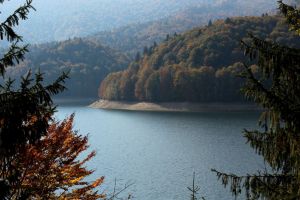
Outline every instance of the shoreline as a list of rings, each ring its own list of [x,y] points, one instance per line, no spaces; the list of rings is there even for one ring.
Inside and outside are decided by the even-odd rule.
[[[164,112],[199,112],[222,111],[258,111],[263,110],[257,106],[253,104],[231,103],[201,103],[179,102],[166,102],[162,103],[142,102],[134,102],[112,101],[105,100],[99,99],[101,100],[96,101],[88,106],[88,107],[96,109],[113,110],[135,111],[139,111]]]

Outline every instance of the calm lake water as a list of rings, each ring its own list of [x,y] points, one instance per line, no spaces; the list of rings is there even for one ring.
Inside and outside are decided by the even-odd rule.
[[[87,166],[95,170],[94,177],[105,176],[106,180],[102,188],[108,194],[113,191],[114,182],[117,178],[117,184],[120,190],[127,183],[135,183],[123,193],[123,197],[130,193],[137,199],[146,200],[157,200],[190,199],[190,193],[186,188],[192,184],[193,171],[196,173],[196,183],[200,186],[202,195],[208,200],[223,200],[234,199],[228,189],[224,189],[210,168],[214,168],[226,172],[234,172],[238,174],[250,173],[265,167],[263,162],[245,142],[242,132],[243,128],[256,128],[258,112],[232,112],[186,113],[142,112],[109,111],[87,108],[84,104],[75,103],[67,105],[60,105],[56,117],[61,120],[73,113],[76,114],[74,128],[82,134],[89,134],[90,150],[97,150],[97,156]]]

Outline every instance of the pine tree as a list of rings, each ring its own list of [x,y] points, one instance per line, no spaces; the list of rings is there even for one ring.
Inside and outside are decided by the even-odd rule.
[[[21,171],[14,167],[15,159],[27,144],[35,144],[46,133],[55,110],[51,96],[65,90],[64,83],[68,75],[64,73],[52,84],[43,86],[43,74],[37,73],[32,79],[30,71],[26,76],[22,77],[19,89],[15,89],[14,81],[10,79],[2,85],[0,85],[0,199],[25,199],[28,197],[29,191],[22,191],[22,193],[14,194],[12,188],[19,186],[21,175]],[[19,25],[20,21],[26,20],[30,11],[35,9],[32,5],[32,0],[27,0],[24,5],[16,9],[13,14],[7,17],[4,21],[0,23],[0,40],[7,40],[11,45],[8,51],[0,60],[0,74],[4,82],[5,71],[7,67],[13,66],[23,60],[25,54],[28,50],[28,46],[18,46],[23,38],[14,31],[15,27]],[[4,4],[5,0],[0,0],[0,5]]]
[[[140,52],[137,52],[135,58],[135,62],[136,62],[140,61],[141,57]]]
[[[224,22],[227,24],[231,23],[231,19],[228,17],[227,17]],[[264,17],[264,14],[261,16]]]
[[[143,50],[143,54],[144,56],[149,55],[149,50],[147,46],[145,46]]]
[[[246,79],[246,84],[242,91],[244,92],[245,96],[253,100],[264,109],[260,119],[260,124],[262,129],[250,131],[245,129],[245,136],[252,148],[254,148],[259,155],[263,156],[264,160],[273,169],[261,171],[255,174],[250,174],[243,176],[239,176],[232,174],[227,174],[213,170],[225,186],[230,185],[231,191],[236,197],[244,192],[247,199],[273,199],[275,200],[300,199],[300,96],[300,50],[279,45],[275,43],[264,41],[252,36],[252,40],[251,44],[242,42],[246,55],[248,55],[252,61],[257,61],[260,68],[260,72],[259,76],[253,74],[250,68],[246,66],[246,71],[243,75]],[[294,31],[300,34],[300,16],[298,10],[279,1],[279,8],[286,18],[288,23]]]
[[[208,27],[212,26],[212,20],[209,20],[208,25]]]
[[[168,34],[167,33],[165,41],[168,41],[170,39],[170,35]]]
[[[200,187],[196,185],[195,184],[195,173],[194,171],[193,176],[192,187],[189,187],[187,188],[191,193],[190,197],[192,197],[189,199],[194,200],[198,200],[197,195],[198,197],[198,191],[199,193]],[[205,198],[203,197],[199,197],[201,200],[205,200]]]

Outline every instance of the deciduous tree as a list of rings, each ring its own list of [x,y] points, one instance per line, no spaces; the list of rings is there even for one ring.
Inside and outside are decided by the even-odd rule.
[[[20,184],[13,188],[15,194],[19,194],[25,192],[28,194],[28,198],[33,199],[70,199],[92,200],[106,197],[103,195],[93,190],[102,184],[104,177],[88,183],[85,178],[94,172],[91,170],[87,170],[85,166],[88,161],[95,156],[95,151],[91,152],[82,159],[77,158],[80,154],[85,153],[88,147],[88,137],[79,135],[73,128],[74,115],[73,115],[61,122],[55,122],[50,125],[45,136],[41,140],[34,144],[29,144],[18,154],[13,163],[14,167],[21,172],[21,180]]]

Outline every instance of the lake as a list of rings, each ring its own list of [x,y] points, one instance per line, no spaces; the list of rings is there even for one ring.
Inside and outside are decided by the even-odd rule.
[[[121,189],[126,184],[135,183],[121,194],[122,198],[131,193],[136,199],[149,200],[190,199],[190,193],[187,188],[192,185],[193,172],[196,172],[196,182],[200,189],[201,194],[208,200],[223,200],[234,199],[229,191],[229,188],[225,189],[211,170],[213,168],[226,172],[233,172],[239,175],[254,172],[265,167],[263,160],[247,144],[242,132],[244,128],[256,128],[259,112],[224,112],[182,113],[112,111],[94,109],[86,107],[87,103],[60,104],[55,118],[61,120],[75,112],[75,129],[82,134],[89,134],[90,150],[96,150],[97,154],[95,158],[89,162],[88,167],[96,170],[92,178],[105,176],[105,183],[101,190],[109,194],[113,191],[115,178],[117,182],[117,189]]]

